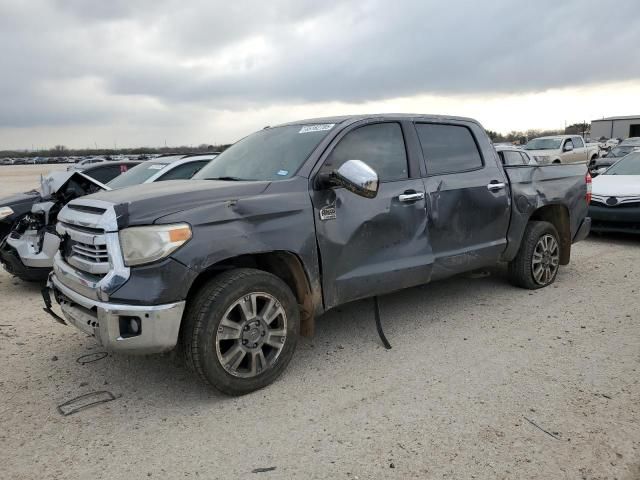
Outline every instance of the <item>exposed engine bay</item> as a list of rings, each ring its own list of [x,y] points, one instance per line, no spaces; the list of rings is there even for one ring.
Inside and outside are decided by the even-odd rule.
[[[0,258],[5,268],[11,273],[26,280],[40,280],[46,277],[53,264],[53,258],[60,245],[60,239],[55,229],[58,213],[68,202],[76,198],[110,188],[80,172],[74,171],[67,172],[55,172],[41,179],[41,186],[40,193],[30,211],[16,220],[8,236],[0,246]]]

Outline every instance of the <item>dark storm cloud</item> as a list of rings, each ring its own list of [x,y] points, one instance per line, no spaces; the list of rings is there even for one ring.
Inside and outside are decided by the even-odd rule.
[[[125,1],[46,0],[25,2],[0,0],[0,45],[3,67],[0,77],[0,127],[104,122],[131,114],[154,123],[159,118],[158,109],[191,104],[216,109],[240,110],[249,106],[328,101],[359,102],[420,94],[472,94],[529,92],[555,88],[640,78],[640,54],[634,46],[640,44],[640,17],[637,0],[597,1],[586,0],[546,1],[382,1],[240,1],[230,2],[161,0]]]

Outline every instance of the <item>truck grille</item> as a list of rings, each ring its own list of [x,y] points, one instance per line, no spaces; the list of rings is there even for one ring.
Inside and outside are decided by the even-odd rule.
[[[124,284],[129,279],[130,271],[124,264],[119,242],[117,217],[113,204],[98,199],[81,198],[72,201],[63,208],[58,215],[57,232],[62,239],[60,251],[55,257],[53,268],[56,280],[77,293],[94,300],[107,301],[110,295]]]
[[[66,227],[67,236],[65,237],[61,251],[66,262],[79,270],[93,275],[102,276],[107,274],[110,270],[109,255],[107,246],[103,236],[93,236],[93,243],[76,240],[72,238],[74,232],[72,228]]]
[[[109,259],[107,250],[106,245],[91,245],[77,242],[72,245],[72,250],[74,254],[88,261],[95,263],[106,263]]]
[[[65,262],[79,271],[91,275],[92,280],[96,280],[107,275],[111,269],[110,256],[104,229],[101,223],[102,215],[108,210],[90,205],[76,204],[72,202],[65,207],[59,215],[58,231],[62,234],[63,239],[60,250],[62,258]]]

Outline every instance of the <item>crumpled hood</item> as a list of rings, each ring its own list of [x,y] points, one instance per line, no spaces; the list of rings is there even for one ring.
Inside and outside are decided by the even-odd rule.
[[[105,190],[110,190],[110,188],[94,179],[75,170],[69,171],[57,171],[41,177],[41,187],[40,192],[43,199],[48,198],[57,192],[70,182],[73,176],[74,177],[88,181],[98,187]]]
[[[73,203],[81,203],[84,198],[88,199],[106,201],[115,205],[118,218],[118,224],[120,228],[133,225],[151,224],[161,217],[200,207],[222,201],[230,201],[249,196],[261,194],[268,186],[270,181],[229,181],[207,180],[172,180],[133,186],[115,190],[96,193],[80,199]]]
[[[634,197],[640,197],[640,175],[601,175],[594,178],[592,182],[592,194],[599,196]]]

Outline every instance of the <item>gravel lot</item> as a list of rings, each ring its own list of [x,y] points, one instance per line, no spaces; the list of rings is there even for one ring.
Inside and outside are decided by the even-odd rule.
[[[42,310],[38,287],[0,274],[0,477],[13,479],[110,478],[339,478],[634,479],[640,478],[640,238],[594,236],[576,246],[570,266],[562,268],[554,286],[533,292],[510,287],[503,268],[495,268],[487,278],[460,277],[390,295],[381,300],[384,327],[394,349],[385,351],[376,335],[371,302],[358,302],[328,313],[319,322],[315,339],[302,339],[288,371],[278,382],[263,390],[237,399],[220,396],[203,385],[169,356],[131,357],[112,355],[84,366],[75,361],[83,354],[102,351],[92,338],[52,321]],[[35,186],[42,166],[0,167],[0,196]],[[119,398],[64,418],[56,406],[79,395],[105,389]]]

